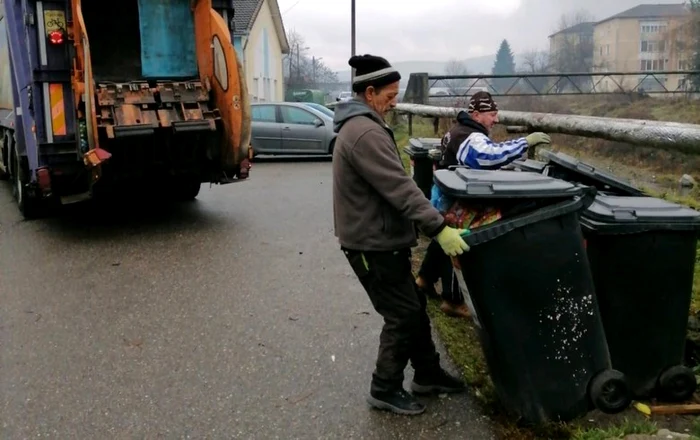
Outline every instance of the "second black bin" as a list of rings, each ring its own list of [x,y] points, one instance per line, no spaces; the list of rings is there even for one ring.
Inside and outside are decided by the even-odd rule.
[[[566,421],[583,415],[595,407],[610,414],[624,410],[630,403],[629,391],[623,374],[612,368],[579,222],[580,212],[593,200],[584,196],[582,189],[570,183],[538,174],[507,171],[482,171],[459,168],[453,171],[443,170],[435,172],[435,180],[442,193],[471,207],[496,206],[502,208],[503,218],[487,226],[476,228],[465,238],[472,249],[458,258],[479,321],[482,344],[490,373],[500,400],[507,409],[529,422]]]
[[[685,339],[692,292],[697,240],[700,227],[700,212],[656,198],[648,197],[620,197],[599,195],[581,217],[581,225],[587,241],[587,251],[597,292],[613,365],[626,375],[634,397],[657,397],[670,401],[682,401],[692,396],[697,386],[695,376],[691,370],[683,365]]]
[[[404,152],[410,157],[411,163],[411,175],[418,186],[423,192],[426,198],[430,199],[433,179],[433,171],[435,160],[430,154],[430,150],[440,146],[441,139],[437,138],[410,138],[408,146],[404,147]]]
[[[547,175],[564,180],[594,187],[601,191],[616,195],[627,196],[645,196],[644,192],[625,181],[605,171],[599,169],[572,156],[559,152],[555,152],[547,150],[541,150],[540,153],[547,161]]]

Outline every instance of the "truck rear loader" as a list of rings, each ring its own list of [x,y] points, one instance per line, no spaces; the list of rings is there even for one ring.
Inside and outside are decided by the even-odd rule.
[[[226,184],[248,179],[250,164],[250,109],[243,70],[232,43],[225,16],[235,13],[230,0],[0,0],[0,176],[11,179],[14,197],[25,218],[34,217],[56,203],[66,204],[116,192],[136,192],[160,198],[195,199],[202,183]]]

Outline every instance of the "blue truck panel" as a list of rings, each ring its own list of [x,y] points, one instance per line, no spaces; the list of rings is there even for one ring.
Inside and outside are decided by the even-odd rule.
[[[142,73],[144,78],[192,78],[198,76],[195,44],[194,37],[194,23],[189,0],[139,0],[138,4],[141,41],[141,55]]]
[[[7,22],[8,45],[11,61],[11,79],[15,109],[17,148],[20,154],[26,155],[30,169],[38,169],[38,159],[36,138],[32,129],[37,110],[35,106],[37,98],[31,93],[33,84],[32,69],[30,62],[31,54],[36,53],[31,47],[27,32],[24,25],[24,14],[33,12],[29,4],[20,0],[5,0],[5,18]],[[31,179],[36,179],[32,174]]]

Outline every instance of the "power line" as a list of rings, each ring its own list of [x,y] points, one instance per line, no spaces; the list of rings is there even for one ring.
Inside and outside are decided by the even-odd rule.
[[[290,7],[282,13],[282,15],[286,14],[288,12],[301,2],[301,0],[297,0],[297,2],[295,3]]]

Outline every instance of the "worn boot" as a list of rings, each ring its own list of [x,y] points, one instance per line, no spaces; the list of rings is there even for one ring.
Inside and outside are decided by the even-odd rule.
[[[436,370],[424,373],[420,372],[416,372],[411,387],[412,391],[417,394],[426,394],[435,393],[439,394],[448,393],[457,393],[466,390],[466,386],[462,380],[453,376],[441,368]]]
[[[370,405],[377,409],[385,410],[402,415],[417,415],[423,413],[427,408],[413,396],[402,388],[398,390],[386,392],[371,392],[367,400]]]
[[[467,318],[471,317],[470,311],[465,303],[457,304],[452,303],[448,301],[444,300],[440,306],[441,311],[447,315],[452,317]]]

